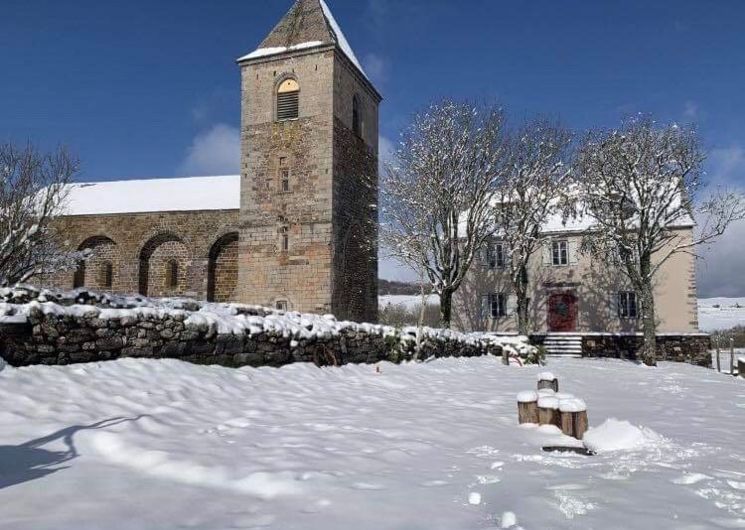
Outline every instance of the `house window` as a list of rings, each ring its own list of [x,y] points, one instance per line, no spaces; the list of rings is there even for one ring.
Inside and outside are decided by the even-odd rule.
[[[297,119],[299,116],[299,85],[295,79],[287,79],[280,84],[277,91],[277,120],[281,121]]]
[[[505,247],[503,243],[499,242],[488,245],[487,250],[487,264],[489,269],[504,268],[506,263],[506,258]]]
[[[109,289],[112,287],[113,281],[113,267],[111,262],[105,262],[101,265],[100,276],[100,284],[102,288]]]
[[[171,260],[166,263],[165,280],[165,284],[167,288],[173,289],[177,288],[179,283],[179,277],[178,279],[179,269],[179,263],[175,260]]]
[[[569,261],[568,250],[568,241],[564,240],[557,241],[552,241],[552,264],[555,266],[563,266],[568,265]]]
[[[638,306],[636,292],[620,292],[618,295],[618,314],[620,318],[633,319],[638,318]]]
[[[279,169],[280,191],[283,192],[290,192],[290,170],[287,164],[287,160],[284,156],[279,159]]]
[[[285,300],[277,300],[275,304],[276,309],[280,311],[287,311],[288,309],[288,302]]]
[[[284,226],[280,228],[280,248],[282,252],[289,252],[289,231],[288,227]]]
[[[360,113],[360,105],[359,98],[356,94],[353,99],[353,111],[352,115],[353,131],[358,137],[362,137],[362,127]]]
[[[496,319],[507,316],[507,296],[503,293],[491,293],[482,297],[482,312],[484,318]]]

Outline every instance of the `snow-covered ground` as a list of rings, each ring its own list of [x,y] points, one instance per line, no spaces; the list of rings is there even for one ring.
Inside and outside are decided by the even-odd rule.
[[[699,326],[701,330],[709,332],[719,330],[726,330],[736,326],[745,326],[745,298],[708,298],[708,299],[698,299],[699,315]]]
[[[195,366],[172,360],[123,360],[106,363],[60,367],[4,368],[0,377],[0,528],[17,530],[224,529],[231,528],[416,530],[498,528],[552,529],[573,528],[745,528],[745,422],[745,381],[684,364],[663,363],[656,370],[617,360],[552,359],[549,369],[560,379],[561,389],[586,400],[592,427],[614,417],[643,427],[640,431],[613,421],[590,437],[602,448],[609,432],[623,449],[589,457],[544,453],[541,444],[561,441],[559,435],[517,426],[516,393],[534,388],[541,367],[505,367],[496,358],[448,359],[417,365],[360,366],[320,369],[310,365],[238,370]]]
[[[728,329],[740,325],[745,326],[745,298],[710,298],[698,300],[699,314],[699,326],[702,331],[709,332]],[[391,305],[400,305],[412,310],[421,304],[421,296],[399,295],[386,295],[379,297],[379,304],[381,308]],[[428,304],[438,304],[438,299],[436,295],[432,295],[428,297]]]
[[[410,310],[412,310],[420,306],[422,299],[421,295],[381,295],[379,298],[379,306],[381,309],[389,306],[403,306]],[[432,294],[434,295],[426,295],[427,305],[434,305],[439,304],[439,296]]]

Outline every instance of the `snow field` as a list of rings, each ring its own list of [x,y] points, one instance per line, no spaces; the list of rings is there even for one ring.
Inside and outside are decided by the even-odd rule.
[[[517,426],[516,393],[535,386],[540,367],[503,366],[498,358],[475,358],[400,365],[361,366],[321,369],[308,365],[239,370],[195,366],[171,360],[128,360],[61,367],[4,368],[0,375],[0,529],[29,530],[180,528],[374,529],[567,528],[745,528],[745,454],[742,450],[745,383],[728,376],[688,365],[663,363],[656,370],[617,360],[552,359],[551,368],[563,387],[586,399],[591,429],[588,440],[600,453],[594,457],[542,452],[541,446],[579,443],[552,426]]]

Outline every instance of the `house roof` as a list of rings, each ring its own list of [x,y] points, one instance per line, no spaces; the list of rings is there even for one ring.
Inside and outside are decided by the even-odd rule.
[[[330,9],[324,0],[298,0],[263,41],[256,50],[238,59],[239,62],[271,56],[289,52],[329,45],[336,45],[344,54],[367,79],[367,76],[344,34],[334,17]]]
[[[206,177],[169,178],[82,183],[70,184],[63,214],[67,216],[157,212],[212,210],[228,210],[240,208],[240,175]]]

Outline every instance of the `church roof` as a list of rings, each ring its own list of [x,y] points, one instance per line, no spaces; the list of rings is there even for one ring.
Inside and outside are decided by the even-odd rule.
[[[134,213],[240,209],[240,175],[228,176],[169,178],[83,183],[70,184],[63,215],[96,215]]]
[[[300,50],[335,44],[363,75],[367,76],[344,34],[324,0],[296,0],[294,5],[262,42],[256,50],[238,59],[239,62]]]

